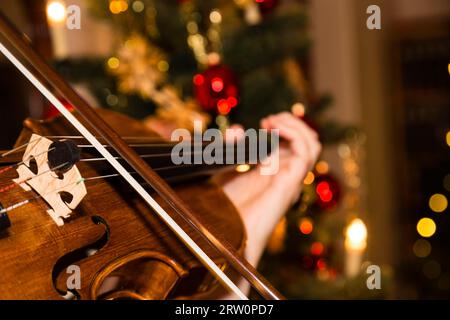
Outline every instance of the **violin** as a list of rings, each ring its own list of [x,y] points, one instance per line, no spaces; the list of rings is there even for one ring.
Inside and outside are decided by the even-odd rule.
[[[170,164],[168,152],[173,145],[164,140],[138,121],[110,111],[90,107],[52,68],[48,66],[5,18],[0,14],[0,50],[18,69],[60,112],[62,116],[46,121],[27,119],[14,147],[0,153],[0,299],[212,299],[225,288],[242,299],[248,299],[235,283],[243,276],[264,299],[278,299],[284,298],[243,258],[246,236],[244,226],[237,211],[218,186],[204,176],[212,168],[174,166]],[[71,113],[61,102],[62,97],[77,109]],[[79,272],[81,278],[73,283],[72,272]]]
[[[48,121],[27,120],[14,148],[27,144],[27,149],[20,158],[15,153],[1,158],[2,167],[1,171],[14,166],[0,175],[0,184],[5,191],[0,194],[1,208],[8,208],[33,196],[30,187],[40,194],[59,194],[60,199],[39,199],[3,213],[0,246],[2,261],[0,268],[0,297],[8,299],[23,298],[53,299],[67,294],[66,282],[69,275],[66,271],[70,265],[77,265],[82,272],[81,290],[72,290],[72,295],[81,298],[94,299],[99,298],[99,290],[106,278],[113,276],[118,277],[120,290],[106,296],[154,299],[164,299],[168,297],[187,296],[191,297],[212,290],[216,282],[206,276],[200,263],[178,241],[155,215],[149,213],[145,203],[128,188],[119,178],[111,174],[111,168],[106,173],[103,159],[99,159],[93,150],[83,151],[77,164],[69,170],[49,170],[59,165],[47,165],[52,154],[49,150],[58,137],[73,137],[65,141],[76,142],[76,146],[87,146],[62,116]],[[173,188],[183,201],[187,202],[204,225],[208,225],[216,236],[229,242],[241,254],[245,243],[245,234],[240,217],[231,203],[211,181],[195,179],[195,183],[178,183]],[[163,141],[156,136],[139,121],[102,109],[95,110],[120,135],[134,137],[128,141],[136,149],[148,150],[151,145],[161,146]],[[224,269],[227,265],[213,249],[206,253]],[[59,213],[60,205],[75,208],[68,214]],[[166,168],[163,163],[154,161],[155,171]],[[184,172],[169,172],[171,178],[183,176]],[[192,233],[195,242],[202,242],[201,238]],[[20,279],[20,287],[10,279]],[[76,184],[80,177],[84,178],[83,182]],[[6,191],[8,184],[15,187]],[[171,210],[166,204],[165,209]]]

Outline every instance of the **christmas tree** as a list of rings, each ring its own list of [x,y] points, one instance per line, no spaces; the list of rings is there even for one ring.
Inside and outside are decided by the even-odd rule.
[[[356,130],[341,126],[325,116],[324,111],[332,104],[329,96],[318,96],[308,82],[308,54],[311,42],[308,36],[307,4],[302,1],[254,0],[127,0],[93,0],[89,3],[92,14],[96,17],[110,22],[117,30],[119,41],[115,54],[100,60],[72,60],[59,61],[55,64],[65,76],[75,82],[89,80],[90,88],[102,106],[139,118],[147,118],[149,122],[162,121],[177,127],[190,128],[193,119],[201,119],[205,125],[225,128],[232,123],[239,123],[246,127],[258,127],[259,120],[267,115],[284,111],[291,111],[319,132],[324,145],[339,144],[338,153],[342,163],[343,181],[338,181],[329,163],[322,159],[305,178],[303,192],[299,200],[276,228],[259,269],[287,298],[341,298],[370,297],[371,293],[366,286],[365,275],[360,272],[366,241],[365,225],[356,217],[361,211],[360,175],[359,166],[363,159],[362,148],[364,137]]]

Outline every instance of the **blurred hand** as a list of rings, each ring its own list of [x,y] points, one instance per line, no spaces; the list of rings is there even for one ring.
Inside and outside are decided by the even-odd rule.
[[[273,175],[261,175],[260,167],[245,173],[238,173],[218,175],[214,177],[217,182],[222,185],[223,189],[240,213],[247,232],[247,241],[245,257],[252,265],[256,266],[266,246],[268,240],[274,228],[289,208],[299,197],[305,176],[315,163],[321,150],[321,145],[318,140],[318,135],[306,123],[289,113],[285,112],[275,115],[271,115],[261,121],[261,128],[269,130],[278,129],[281,140],[280,146],[264,163],[265,168],[272,166],[266,161],[278,161],[278,172]],[[150,128],[169,138],[173,127],[164,123],[149,123]],[[231,134],[227,135],[226,139],[234,140],[244,134],[243,127],[233,126]],[[248,292],[249,284],[242,280],[239,285],[244,292]],[[220,296],[225,299],[236,299],[233,294]]]
[[[271,115],[261,121],[261,128],[269,130],[278,129],[281,141],[279,149],[269,157],[268,161],[274,161],[275,157],[279,157],[279,171],[273,175],[261,175],[259,170],[255,169],[243,174],[236,174],[230,179],[220,179],[223,189],[240,213],[247,231],[248,237],[246,257],[250,263],[256,266],[263,252],[269,238],[274,228],[289,208],[299,197],[304,179],[307,173],[317,161],[321,148],[317,133],[310,128],[306,123],[289,113],[285,112],[275,115]],[[236,132],[243,131],[239,128]]]

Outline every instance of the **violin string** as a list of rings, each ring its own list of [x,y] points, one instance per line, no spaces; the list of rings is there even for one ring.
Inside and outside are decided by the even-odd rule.
[[[129,146],[134,148],[153,147],[159,147],[174,146],[178,143],[174,142],[174,143],[147,144],[130,144]],[[30,144],[44,138],[43,136],[42,136],[4,153],[0,155],[0,159],[1,158],[19,151]],[[149,158],[166,157],[171,156],[171,153],[161,153],[145,154],[139,155],[143,158]],[[0,169],[0,174],[6,172],[19,166],[25,162],[25,160],[17,163]],[[84,139],[84,136],[44,136],[47,138],[54,138],[63,139]],[[79,160],[84,162],[95,161],[102,161],[107,160],[104,158],[86,158]],[[94,145],[85,144],[87,145],[78,145],[79,148],[94,148]],[[232,145],[227,145],[224,147],[222,146],[219,150],[227,150],[235,147]],[[193,152],[183,153],[183,155],[196,155],[201,153],[201,151],[197,151]],[[36,155],[35,157],[49,152],[55,148],[53,148]],[[128,139],[142,139],[142,137],[122,137]],[[145,138],[150,140],[161,141],[161,138]],[[195,143],[189,146],[203,146],[203,144],[195,144]],[[124,159],[121,157],[115,157],[115,159]],[[102,145],[105,147],[111,147],[108,145]],[[33,156],[31,156],[27,161],[31,160]]]
[[[215,155],[222,155],[227,154],[223,152],[228,152],[236,150],[234,145],[224,145],[226,146],[222,146],[219,148],[215,148]],[[165,152],[165,153],[137,154],[142,158],[149,158],[168,157],[172,155],[172,153],[170,152]],[[189,156],[203,154],[203,153],[202,149],[198,151],[194,151],[184,152],[183,151],[182,156]],[[94,161],[102,161],[107,160],[107,159],[103,157],[98,157],[100,158],[83,158],[79,160],[85,162]],[[85,148],[92,147],[91,145],[77,145],[80,147]],[[124,159],[122,157],[116,156],[115,159],[118,160]],[[142,145],[136,145],[136,147],[145,147]],[[104,145],[104,147],[108,147],[108,145]],[[156,146],[154,145],[147,145],[150,146]],[[129,146],[133,147],[133,145]]]
[[[142,158],[150,158],[167,157],[171,156],[171,153],[161,153],[157,154],[148,154],[138,155]],[[107,160],[107,159],[100,157],[98,158],[83,158],[79,160],[82,162],[104,161]],[[203,154],[200,152],[196,152],[192,153],[188,153],[185,155],[188,155]],[[123,158],[118,156],[117,157],[113,157],[117,160],[122,160]]]
[[[47,150],[39,153],[38,154],[29,156],[26,160],[23,160],[14,164],[8,166],[1,169],[0,170],[0,174],[2,174],[10,170],[18,167],[26,162],[28,162],[32,160],[34,158],[36,158],[51,151],[55,149],[56,148],[51,148]]]
[[[24,183],[25,183],[50,172],[61,168],[68,164],[68,162],[66,162],[64,163],[59,165],[54,168],[50,168],[34,176],[28,178],[21,181],[12,183],[4,187],[0,188],[0,193],[3,193],[12,189]]]
[[[162,147],[175,146],[175,144],[165,143],[162,143],[158,144],[130,144],[127,146],[137,148],[142,147],[140,148],[147,147]],[[94,146],[90,145],[76,145],[80,148],[94,148]],[[110,146],[105,144],[103,147],[107,147],[109,148]]]
[[[184,141],[170,141],[166,142],[164,139],[157,137],[153,137],[125,136],[120,137],[124,140],[138,140],[143,142],[141,143],[134,142],[133,144],[128,144],[129,147],[157,147],[174,146]],[[52,139],[76,139],[85,140],[84,136],[58,135],[52,136],[45,136],[45,138]],[[95,146],[88,144],[81,144],[77,147],[84,148],[95,148]],[[190,145],[195,146],[203,146],[205,145],[202,141],[201,143],[195,141]],[[106,144],[102,144],[103,147],[110,147],[110,145]],[[189,143],[193,141],[188,139],[184,142]],[[102,137],[95,137],[101,141]],[[156,144],[147,142],[156,142],[160,142]],[[231,148],[234,145],[230,145]]]
[[[15,182],[0,188],[0,193],[10,191],[20,184],[27,182],[50,171],[56,170],[66,165],[67,162],[52,169],[44,171],[38,175],[17,183]],[[10,170],[18,167],[22,164],[40,156],[53,150],[56,148],[51,148],[46,150],[19,162],[0,169],[0,174],[1,174]],[[17,152],[32,143],[38,141],[44,137],[41,136],[7,152],[3,153],[0,157]],[[175,165],[157,168],[153,169],[157,172],[161,172],[173,169],[185,168],[191,166],[191,164],[185,164],[181,165]],[[153,154],[147,154],[139,155],[143,158],[149,158],[166,157],[171,156],[171,153],[157,153]],[[59,142],[65,139],[82,138],[84,137],[72,136],[46,136],[46,138],[60,138]],[[84,162],[105,161],[105,158],[83,158],[79,161]],[[94,177],[92,180],[104,177],[116,177],[120,174],[112,174],[110,175]],[[201,150],[196,152],[192,152],[184,153],[184,155],[192,155],[201,154]],[[130,145],[139,147],[148,146],[155,146],[155,144],[149,144],[145,145]],[[79,147],[94,147],[91,145],[79,145]],[[221,155],[223,150],[220,150],[215,153]],[[123,157],[115,157],[115,159],[121,160]],[[186,174],[178,174],[177,177],[182,176]],[[140,137],[127,137],[132,138],[140,139]],[[226,149],[234,146],[226,146]],[[131,174],[135,174],[135,172],[130,172]]]
[[[110,174],[106,175],[103,175],[85,178],[82,178],[76,181],[70,183],[62,187],[48,192],[41,195],[37,195],[33,197],[16,203],[0,210],[0,214],[6,213],[12,211],[29,203],[45,197],[45,196],[53,194],[65,189],[70,186],[77,184],[91,181],[99,179],[104,179],[121,176],[119,175],[121,174]],[[136,174],[136,172],[128,172],[131,174]],[[142,185],[148,184],[144,182]]]
[[[187,168],[192,165],[185,164],[183,165],[176,165],[157,168],[154,169],[154,171],[160,173],[169,170],[174,169]],[[100,179],[103,178],[119,177],[121,175],[119,174],[107,174],[105,175],[97,176],[90,178],[85,178],[87,181]],[[187,172],[185,173],[179,173],[175,176],[172,178],[181,178],[187,175],[193,174],[191,172]],[[12,186],[10,190],[9,195],[13,195],[18,194],[23,192],[23,190],[13,191],[12,192],[11,189],[14,189]],[[1,189],[14,185],[12,184],[4,187],[0,188],[0,193],[2,193]],[[132,174],[136,174],[135,170],[128,173]],[[143,182],[142,185],[147,185],[147,183]],[[17,184],[23,183],[23,181],[19,183]]]
[[[43,194],[41,195],[37,195],[31,198],[24,200],[12,205],[0,210],[0,214],[6,213],[23,206],[33,201],[35,201],[48,195],[56,193],[61,190],[65,190],[68,187],[75,184],[79,184],[85,180],[82,178],[74,182],[68,184],[63,187],[59,188]]]
[[[157,143],[147,144],[143,143],[137,144],[128,144],[129,147],[137,148],[154,147],[173,147],[179,144],[179,143],[183,143],[183,141],[179,142],[165,143]],[[184,143],[188,144],[190,146],[204,147],[208,145],[207,144],[201,143],[191,143],[191,141],[185,141]],[[88,144],[79,144],[81,145],[76,145],[80,148],[94,148],[96,147]],[[235,147],[235,145],[231,144],[225,144],[225,146],[221,146],[222,149]],[[104,147],[110,148],[112,146],[105,144],[101,145]]]
[[[135,141],[128,141],[134,143],[127,146],[134,147],[150,147],[157,146],[162,147],[169,146],[173,146],[179,143],[181,141],[171,141],[167,142],[167,141],[161,138],[157,137],[135,137],[129,136],[131,137],[120,137],[125,140],[137,140]],[[62,135],[60,136],[45,136],[45,138],[52,139],[66,139],[75,140],[77,139],[82,140],[86,139],[82,136],[72,136],[68,135],[66,136]],[[84,148],[95,148],[90,144],[80,144],[79,147]],[[103,144],[102,147],[111,147],[107,144]],[[101,136],[96,139],[102,140]],[[153,142],[160,142],[156,143]]]
[[[122,136],[120,137],[124,140],[134,140],[153,141],[165,141],[161,138],[159,137],[155,137],[135,136]],[[50,136],[45,136],[45,138],[52,139],[78,139],[85,140],[87,139],[83,136],[79,135],[48,135]],[[100,137],[96,137],[96,139],[102,140],[104,138]]]
[[[19,151],[24,148],[28,146],[30,144],[34,142],[38,141],[44,137],[40,137],[35,139],[34,139],[24,144],[13,149],[8,151],[1,154],[0,153],[0,158],[2,158]]]

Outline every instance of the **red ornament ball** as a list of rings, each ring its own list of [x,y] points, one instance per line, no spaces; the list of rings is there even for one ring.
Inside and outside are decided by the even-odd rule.
[[[274,9],[278,6],[279,2],[279,0],[255,0],[256,4],[257,3],[262,14],[268,14],[274,11]]]
[[[336,208],[339,200],[341,191],[340,192],[340,187],[338,182],[332,175],[328,174],[324,174],[316,177],[315,191],[317,199],[316,198],[316,203],[321,209],[328,210],[332,210]]]
[[[239,92],[236,79],[232,71],[228,67],[221,65],[216,65],[210,67],[202,73],[194,76],[193,81],[195,89],[195,94],[198,101],[205,111],[226,115],[238,104],[238,94]]]

